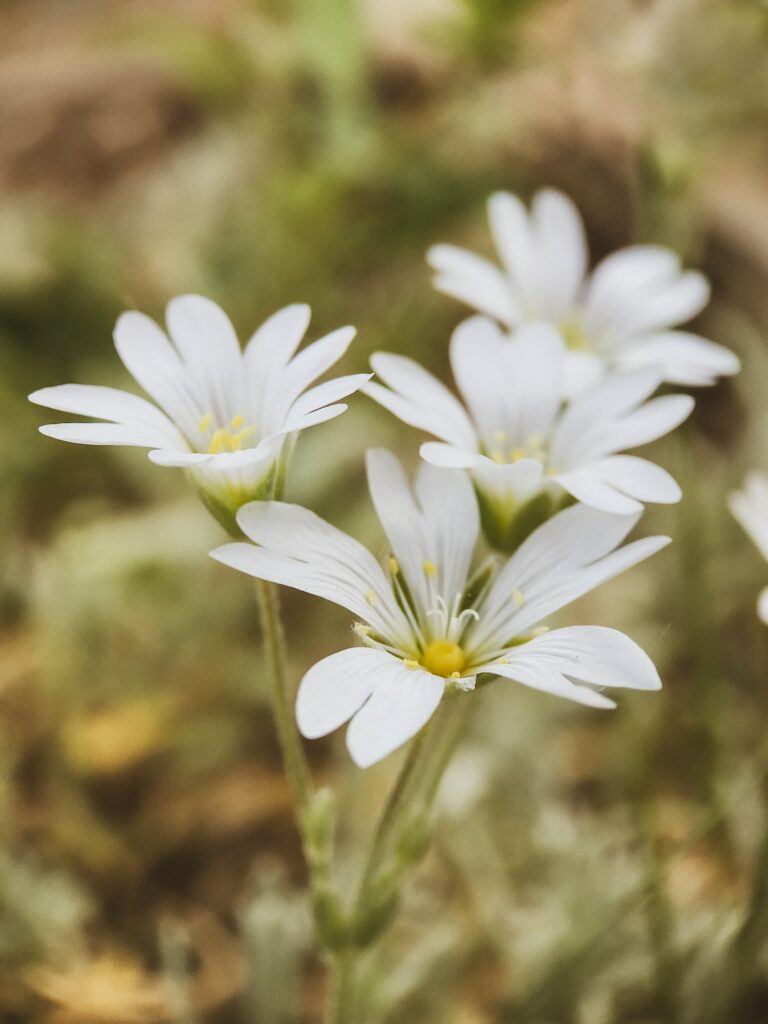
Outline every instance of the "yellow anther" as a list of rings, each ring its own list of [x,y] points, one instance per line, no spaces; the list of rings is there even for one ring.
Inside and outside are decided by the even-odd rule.
[[[549,632],[549,627],[545,626],[540,626],[532,630],[532,637],[537,637]]]
[[[510,453],[510,460],[514,462],[518,461],[526,457],[526,449],[519,447],[513,449]]]
[[[212,413],[208,412],[199,420],[198,427],[199,431],[204,434],[207,433],[211,426],[213,418]]]
[[[388,560],[388,567],[390,572],[393,576],[398,574],[400,570],[399,564],[397,560],[391,555]]]
[[[419,667],[419,663],[417,660],[409,659],[404,659],[403,665],[404,664],[406,668],[413,670]]]
[[[514,603],[519,606],[523,604],[525,599],[523,594],[521,590],[518,589],[514,590],[512,595]]]
[[[502,451],[498,449],[494,449],[494,450],[490,452],[490,457],[493,462],[497,464],[501,465],[505,463],[504,455]]]
[[[424,560],[423,565],[423,570],[426,576],[433,578],[437,575],[438,570],[436,564],[428,560]]]
[[[238,414],[232,418],[230,422],[230,427],[233,431],[237,431],[244,426],[245,420],[241,414]]]
[[[493,436],[494,440],[501,444],[507,441],[508,436],[507,432],[503,430],[496,432]]]
[[[425,669],[433,674],[445,677],[454,677],[454,672],[458,676],[466,664],[466,655],[464,651],[458,644],[443,640],[436,640],[428,644],[424,652],[422,663]]]
[[[365,636],[369,636],[372,632],[372,628],[364,623],[356,622],[353,627],[354,631],[360,635]]]
[[[543,439],[541,435],[537,433],[532,433],[527,439],[527,446],[530,448],[538,448],[542,443]]]
[[[211,438],[209,448],[209,454],[216,454],[221,452],[224,447],[227,446],[231,436],[228,430],[219,427],[214,433]]]
[[[376,593],[371,589],[369,589],[366,594],[366,601],[372,606],[376,604],[378,600]]]
[[[504,665],[509,664],[509,660],[504,657],[500,657],[502,658],[497,659],[496,664]]]
[[[242,433],[235,434],[230,434],[229,442],[230,448],[232,452],[238,451],[242,449],[242,439],[243,441]]]
[[[559,468],[554,466],[550,466],[547,471],[549,476],[557,476],[560,472]]]
[[[547,458],[547,453],[542,449],[538,449],[532,453],[531,457],[541,462],[545,462]]]
[[[451,673],[450,678],[453,679],[459,679],[461,678],[461,674],[459,671],[455,671]]]

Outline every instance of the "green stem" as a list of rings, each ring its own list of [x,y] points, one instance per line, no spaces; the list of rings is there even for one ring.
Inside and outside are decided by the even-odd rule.
[[[356,915],[365,904],[371,884],[385,854],[388,841],[398,817],[406,790],[414,776],[422,754],[426,747],[426,739],[432,730],[431,723],[415,737],[382,812],[375,831],[363,871],[353,912]]]
[[[466,710],[470,702],[452,697],[450,707],[447,711],[447,731],[433,753],[429,741],[438,725],[434,720],[415,737],[378,821],[364,866],[352,912],[352,920],[359,920],[366,908],[392,838],[409,807],[418,801],[423,813],[427,814],[439,788],[439,784],[460,738]],[[328,1018],[329,1024],[359,1024],[354,1015],[355,977],[361,950],[349,946],[338,954],[334,962],[333,1004]]]
[[[259,611],[270,676],[273,711],[285,768],[297,804],[299,824],[303,834],[303,816],[308,807],[312,793],[311,779],[303,749],[298,736],[288,695],[285,674],[285,644],[280,615],[277,592],[273,584],[258,579],[257,584]]]

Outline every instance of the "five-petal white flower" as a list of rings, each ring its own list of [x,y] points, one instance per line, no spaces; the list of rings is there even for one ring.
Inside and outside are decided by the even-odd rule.
[[[693,406],[692,397],[672,394],[647,401],[661,381],[655,368],[612,373],[565,403],[564,384],[566,350],[558,333],[548,325],[527,325],[517,329],[511,341],[506,341],[495,322],[477,315],[458,326],[451,339],[450,358],[455,380],[469,412],[443,384],[410,358],[378,352],[372,358],[372,367],[386,386],[370,381],[361,389],[407,423],[427,431],[441,440],[421,445],[422,458],[435,465],[469,470],[481,501],[484,528],[490,542],[501,550],[512,550],[530,529],[573,498],[608,512],[627,514],[641,511],[643,501],[673,503],[682,496],[679,487],[666,471],[645,459],[616,453],[660,438],[686,418]]]
[[[427,252],[437,289],[489,315],[509,328],[528,322],[545,321],[558,327],[569,342],[569,386],[574,390],[599,376],[606,364],[623,368],[656,365],[667,382],[686,385],[709,385],[722,375],[736,374],[740,361],[730,350],[692,333],[674,328],[696,316],[708,302],[710,288],[702,273],[682,270],[677,254],[657,245],[631,245],[608,256],[589,275],[587,246],[582,220],[573,202],[557,190],[546,189],[536,193],[529,213],[518,197],[504,192],[491,195],[488,208],[491,232],[504,269],[475,254],[452,245],[436,245]]]
[[[308,305],[291,305],[274,314],[255,332],[243,352],[228,316],[216,303],[197,295],[185,295],[169,302],[166,317],[169,338],[153,320],[134,310],[119,317],[114,334],[116,349],[126,368],[156,404],[115,388],[72,384],[44,388],[29,395],[31,402],[59,411],[89,416],[107,422],[54,424],[41,427],[41,432],[56,439],[85,444],[149,447],[149,458],[156,464],[186,468],[211,510],[226,522],[246,501],[269,496],[275,484],[279,459],[289,435],[339,415],[348,407],[338,401],[356,391],[370,374],[353,374],[308,387],[342,357],[356,333],[351,326],[337,330],[295,354],[311,318]]]
[[[412,494],[398,460],[386,450],[372,450],[367,457],[369,488],[391,550],[386,572],[367,549],[305,508],[279,502],[251,503],[237,514],[241,530],[255,543],[230,543],[211,552],[214,558],[252,576],[302,590],[341,605],[357,616],[356,632],[366,646],[341,651],[318,662],[303,678],[297,698],[297,722],[308,738],[323,736],[351,719],[346,741],[354,761],[363,768],[375,763],[415,735],[434,713],[447,688],[470,691],[480,673],[490,673],[596,708],[616,705],[596,687],[621,686],[654,691],[661,683],[649,657],[623,633],[596,625],[546,631],[535,628],[542,619],[665,546],[669,538],[646,538],[617,549],[639,517],[611,515],[580,504],[561,512],[537,530],[494,574],[492,562],[471,573],[471,563],[479,532],[478,507],[466,475],[421,464]]]
[[[754,471],[747,475],[742,490],[729,494],[728,503],[730,511],[752,540],[764,558],[768,561],[768,475]],[[768,586],[762,590],[758,598],[757,607],[758,617],[768,625]]]

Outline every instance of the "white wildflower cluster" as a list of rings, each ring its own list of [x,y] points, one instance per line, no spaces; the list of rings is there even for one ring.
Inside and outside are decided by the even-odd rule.
[[[424,726],[446,694],[470,693],[483,679],[504,678],[593,707],[614,707],[606,688],[657,689],[661,684],[651,660],[630,638],[602,625],[549,630],[541,623],[556,611],[665,546],[664,536],[622,544],[648,502],[676,502],[681,490],[664,469],[627,451],[663,436],[683,421],[694,405],[688,394],[654,395],[663,384],[705,385],[738,370],[738,359],[720,345],[678,328],[706,305],[709,287],[700,273],[682,270],[676,254],[656,246],[633,246],[616,252],[590,272],[582,222],[570,199],[552,190],[536,194],[530,212],[511,194],[490,199],[490,222],[502,267],[453,246],[439,245],[428,252],[437,288],[480,311],[454,330],[448,357],[458,396],[410,357],[381,353],[372,357],[372,371],[315,383],[347,350],[355,331],[345,327],[297,352],[310,318],[307,306],[293,305],[273,315],[241,350],[229,319],[213,302],[194,295],[173,300],[167,310],[167,334],[140,312],[125,313],[116,324],[115,343],[124,365],[154,402],[111,388],[75,385],[45,388],[30,397],[42,406],[100,421],[44,426],[44,433],[70,442],[146,446],[155,464],[182,467],[234,540],[212,552],[215,559],[262,580],[293,587],[332,601],[354,615],[357,645],[324,658],[307,672],[298,691],[297,721],[305,737],[320,737],[348,722],[347,743],[355,763],[368,767],[404,743]],[[368,488],[389,547],[383,566],[367,549],[305,508],[278,500],[297,432],[344,412],[342,400],[360,389],[405,422],[428,435],[412,488],[394,454],[376,449],[367,453]]]

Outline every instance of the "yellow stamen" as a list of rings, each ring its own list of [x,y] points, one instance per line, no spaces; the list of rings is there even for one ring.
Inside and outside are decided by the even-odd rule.
[[[219,428],[214,433],[211,439],[209,447],[209,454],[218,454],[228,444],[231,435],[225,428]]]
[[[495,449],[490,452],[490,457],[493,462],[500,465],[504,464],[505,461],[503,452],[499,449]]]
[[[549,627],[545,626],[541,626],[536,628],[532,632],[532,636],[537,637],[549,632]]]
[[[419,663],[417,660],[409,659],[404,659],[403,665],[404,664],[406,668],[413,670],[419,667]]]
[[[464,651],[459,645],[449,641],[433,641],[426,646],[422,660],[423,667],[435,675],[454,678],[459,677],[461,670],[466,666],[466,655]]]
[[[538,448],[542,443],[542,439],[541,435],[537,433],[534,433],[529,436],[527,440],[527,444],[529,448]]]
[[[514,462],[518,461],[526,457],[526,449],[519,447],[513,449],[510,453],[510,460]]]
[[[453,679],[460,679],[461,677],[461,673],[457,671],[453,671],[455,672],[452,672],[450,678]]]
[[[507,440],[508,436],[507,432],[503,430],[496,432],[493,436],[494,440],[501,444],[503,444]]]
[[[391,555],[388,560],[388,567],[390,572],[393,576],[398,574],[400,570],[399,564],[397,560]]]
[[[513,591],[512,597],[516,605],[521,606],[524,602],[524,596],[521,590],[517,589]]]
[[[372,628],[364,623],[358,622],[354,624],[353,628],[356,633],[362,636],[369,636],[372,632]]]
[[[238,414],[232,418],[230,422],[230,427],[233,431],[237,431],[244,426],[245,420],[241,414]]]
[[[207,433],[211,426],[213,418],[212,413],[208,412],[199,420],[198,427],[199,431],[204,434]]]
[[[369,589],[366,594],[366,599],[369,604],[373,606],[377,603],[378,599],[376,593],[371,589]]]
[[[438,570],[436,564],[430,561],[426,560],[423,563],[423,570],[426,576],[433,578],[437,575]]]
[[[504,665],[509,664],[509,660],[504,657],[500,657],[502,658],[497,659],[496,664],[499,664]]]

